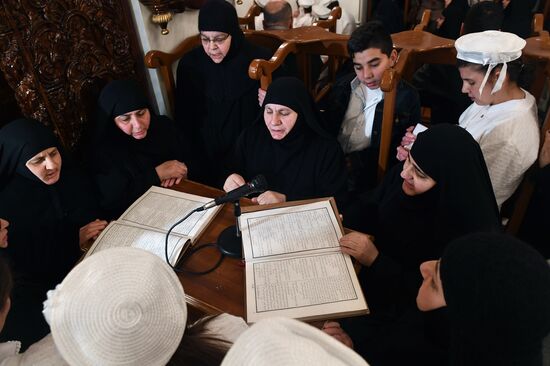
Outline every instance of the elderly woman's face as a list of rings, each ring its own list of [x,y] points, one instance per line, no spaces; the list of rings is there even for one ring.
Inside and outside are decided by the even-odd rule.
[[[38,153],[26,162],[26,167],[37,177],[43,182],[48,185],[53,185],[59,180],[62,163],[61,155],[56,147],[50,147]]]
[[[145,108],[139,110],[131,111],[122,115],[117,116],[114,120],[117,127],[126,134],[131,136],[136,139],[142,139],[146,137],[148,129],[150,125],[150,114],[149,109]]]
[[[200,31],[200,37],[203,48],[206,54],[211,58],[214,63],[221,63],[229,51],[231,44],[231,35],[223,32],[215,31]]]
[[[264,113],[264,120],[273,140],[282,140],[288,135],[293,128],[299,115],[293,110],[286,106],[277,104],[270,104],[265,104]]]

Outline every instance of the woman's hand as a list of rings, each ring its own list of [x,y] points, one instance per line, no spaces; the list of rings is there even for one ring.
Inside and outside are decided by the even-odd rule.
[[[262,205],[275,203],[279,203],[286,202],[286,195],[273,191],[265,191],[265,192],[256,197],[252,198],[252,202],[258,204]]]
[[[224,191],[227,192],[231,191],[245,184],[246,182],[242,176],[238,174],[234,173],[227,177],[225,182],[223,186]]]
[[[327,321],[320,330],[331,336],[345,345],[353,350],[353,342],[349,335],[343,330],[338,322],[332,321]]]
[[[161,186],[166,188],[171,187],[176,184],[179,184],[183,178],[184,177],[179,177],[181,178],[172,178],[161,181]]]
[[[158,165],[155,169],[163,187],[170,186],[176,183],[176,181],[170,181],[173,179],[180,180],[187,177],[188,170],[186,165],[182,162],[175,160],[170,160]]]
[[[410,127],[406,129],[406,133],[405,134],[402,138],[401,145],[397,147],[397,158],[399,161],[403,161],[407,159],[409,153],[410,147],[410,145],[416,140],[416,136],[411,132],[414,130],[415,126],[410,126]]]
[[[366,234],[358,232],[351,232],[351,233],[344,235],[340,240],[341,251],[353,257],[366,267],[371,266],[377,257],[379,252],[369,236]]]
[[[80,228],[79,233],[79,243],[81,248],[84,248],[89,241],[97,239],[100,233],[104,230],[108,223],[107,221],[97,219]]]

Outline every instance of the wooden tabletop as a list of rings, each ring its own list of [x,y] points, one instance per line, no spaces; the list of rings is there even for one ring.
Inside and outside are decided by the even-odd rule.
[[[207,275],[190,275],[178,274],[186,294],[186,300],[188,304],[203,313],[210,314],[225,312],[241,317],[245,317],[244,266],[241,260],[225,257],[220,267]],[[221,231],[227,227],[235,224],[232,204],[225,204],[195,244],[215,243]],[[184,268],[193,271],[201,271],[211,268],[212,264],[216,262],[220,255],[216,248],[210,248],[197,252],[185,262]],[[180,184],[171,188],[176,190],[206,197],[215,197],[223,195],[223,191],[191,181],[183,180]],[[248,199],[242,199],[240,203],[244,206],[252,204]]]
[[[535,37],[527,38],[526,43],[527,42],[525,47],[522,51],[524,55],[535,58],[542,59],[550,60],[550,38],[547,36],[539,36]]]
[[[263,32],[271,34],[276,36],[283,41],[292,41],[298,44],[329,41],[345,41],[349,40],[349,36],[330,32],[324,28],[316,26],[308,26],[281,30],[264,30]]]
[[[428,32],[415,30],[410,30],[397,33],[391,35],[394,46],[397,49],[413,49],[417,52],[430,51],[443,48],[443,49],[454,48],[454,40],[440,37]]]

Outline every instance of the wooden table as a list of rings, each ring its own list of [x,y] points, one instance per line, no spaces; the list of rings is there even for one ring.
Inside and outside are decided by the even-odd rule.
[[[207,275],[190,275],[178,274],[184,289],[187,302],[195,316],[225,312],[245,318],[244,266],[241,260],[225,257],[220,267]],[[215,243],[221,231],[227,227],[235,224],[232,205],[225,204],[194,245],[200,245],[206,243]],[[214,247],[199,251],[185,263],[185,269],[199,271],[206,269],[219,258],[219,253]],[[206,197],[216,197],[226,193],[217,189],[187,180],[183,180],[179,185],[172,187],[176,190]],[[251,205],[250,200],[242,199],[240,203],[244,206]]]

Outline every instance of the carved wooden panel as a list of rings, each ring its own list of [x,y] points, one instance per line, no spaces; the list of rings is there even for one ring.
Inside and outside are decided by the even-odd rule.
[[[143,80],[141,68],[142,58],[137,46],[128,0],[117,1],[111,0],[3,0],[0,9],[0,68],[7,83],[11,88],[23,115],[37,119],[54,129],[66,147],[73,149],[79,141],[84,128],[91,120],[97,96],[102,86],[110,79],[133,77]]]

